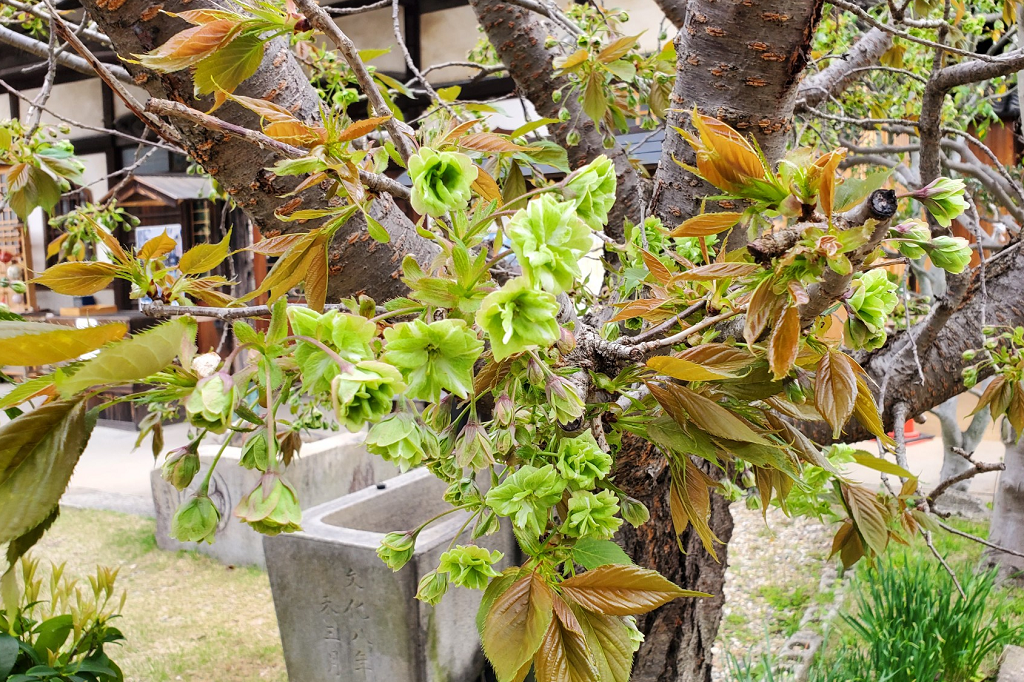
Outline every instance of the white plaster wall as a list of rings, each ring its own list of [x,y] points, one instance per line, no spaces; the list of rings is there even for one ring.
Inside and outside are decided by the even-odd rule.
[[[122,84],[127,90],[139,102],[144,103],[148,100],[150,96],[148,92],[141,87],[132,85]],[[119,117],[131,114],[134,116],[120,98],[115,95],[113,98],[114,105],[113,105],[115,121]]]
[[[396,43],[392,23],[392,11],[390,7],[351,16],[335,18],[336,23],[352,40],[359,49],[379,49],[392,48],[389,53],[368,62],[382,72],[405,72],[405,62],[403,53]],[[404,36],[404,9],[400,7],[399,20],[401,30]]]
[[[97,79],[87,79],[68,83],[63,83],[55,85],[46,104],[46,108],[63,117],[84,124],[102,128],[103,120],[101,82]],[[94,131],[71,126],[72,130],[69,136],[72,139],[97,135],[98,133]],[[41,121],[48,124],[58,125],[63,122],[49,113],[44,112]],[[27,97],[34,98],[39,92],[39,88],[23,92]],[[22,101],[21,108],[23,113],[27,112],[29,104]]]
[[[0,94],[0,120],[10,119],[11,115],[10,109],[9,98],[5,95]]]
[[[421,47],[422,65],[426,67],[436,64],[451,61],[466,61],[468,52],[483,35],[478,29],[478,24],[473,8],[465,6],[424,14],[421,18]],[[442,83],[468,79],[477,74],[477,70],[464,67],[450,67],[430,72],[427,77],[431,83]]]

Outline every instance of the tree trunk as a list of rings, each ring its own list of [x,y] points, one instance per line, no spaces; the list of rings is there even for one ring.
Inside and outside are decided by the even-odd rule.
[[[1017,443],[1007,442],[1004,460],[1006,469],[1001,473],[995,498],[990,530],[990,539],[993,543],[1024,554],[1024,439]],[[1000,578],[1009,579],[1024,586],[1024,558],[1012,555],[992,549],[987,549],[983,560],[987,565],[998,567]]]
[[[617,539],[637,564],[656,569],[666,577],[684,588],[713,594],[712,598],[676,600],[640,619],[638,624],[646,639],[637,656],[631,682],[711,682],[711,648],[716,638],[722,615],[728,543],[733,532],[733,521],[727,501],[719,495],[712,494],[710,526],[723,544],[716,548],[720,563],[710,556],[691,527],[676,541],[669,506],[669,470],[666,460],[654,446],[638,438],[630,437],[624,441],[616,466],[616,484],[629,494],[644,502],[651,512],[651,521],[636,529],[626,525]],[[701,462],[700,467],[713,478],[722,472]]]
[[[971,462],[955,450],[959,450],[969,455],[977,448],[990,421],[989,410],[985,409],[975,415],[966,430],[961,430],[958,422],[957,407],[959,395],[946,401],[930,411],[940,420],[943,446],[943,462],[939,481],[944,481],[960,474],[972,468]],[[967,493],[971,480],[965,480],[952,486],[952,490]]]

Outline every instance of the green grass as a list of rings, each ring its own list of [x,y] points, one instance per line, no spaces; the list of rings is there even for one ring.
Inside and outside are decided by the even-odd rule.
[[[801,619],[813,595],[813,587],[806,585],[801,585],[788,589],[773,585],[759,587],[758,593],[771,607],[774,611],[774,622],[772,626],[788,637],[797,631]]]
[[[66,574],[86,578],[98,564],[121,568],[116,586],[127,591],[128,598],[120,622],[114,622],[126,635],[126,645],[108,652],[133,682],[244,682],[265,680],[286,682],[287,678],[268,580],[264,572],[253,567],[231,569],[195,552],[163,552],[155,546],[154,521],[117,513],[67,509],[32,552],[44,562],[66,563]]]

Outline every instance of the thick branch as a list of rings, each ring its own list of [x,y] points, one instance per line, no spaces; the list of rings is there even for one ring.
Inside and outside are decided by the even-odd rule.
[[[889,33],[878,28],[872,28],[859,39],[842,58],[833,60],[828,67],[817,73],[804,79],[800,85],[798,93],[797,111],[806,106],[816,107],[829,96],[834,96],[847,88],[866,67],[875,64],[878,60],[892,45],[892,37]]]

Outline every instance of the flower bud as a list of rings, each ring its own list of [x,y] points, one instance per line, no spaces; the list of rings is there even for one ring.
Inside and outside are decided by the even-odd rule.
[[[556,341],[556,347],[563,356],[568,354],[574,350],[576,346],[576,340],[574,335],[569,329],[561,328],[560,333],[560,337],[558,341]]]
[[[379,558],[390,568],[394,571],[400,570],[413,556],[416,538],[414,534],[409,532],[393,532],[386,534],[376,552]]]
[[[432,605],[436,605],[446,593],[449,585],[449,579],[447,574],[432,571],[423,576],[419,583],[416,598],[424,602]]]
[[[233,514],[261,534],[274,536],[284,532],[293,532],[301,530],[301,511],[296,493],[276,472],[268,472],[262,476],[256,487],[241,499]]]
[[[502,426],[509,426],[513,421],[515,414],[515,407],[513,402],[507,393],[508,392],[504,392],[495,400],[494,417],[498,424]]]
[[[479,490],[473,478],[465,477],[451,484],[450,484],[443,495],[443,499],[453,506],[460,507],[476,507],[482,504],[482,498]]]
[[[182,491],[188,487],[200,469],[200,459],[192,444],[171,451],[161,469],[161,476],[178,490]]]
[[[956,218],[968,208],[968,204],[964,197],[965,186],[964,181],[941,177],[920,189],[909,194],[922,203],[940,225],[948,228],[951,224],[952,220]]]
[[[955,274],[963,272],[969,264],[973,253],[966,238],[941,236],[933,239],[930,245],[929,255],[933,263],[938,267]]]
[[[580,133],[575,129],[568,132],[566,136],[566,146],[573,147],[578,145],[580,141],[581,137]]]
[[[962,359],[965,361],[970,362],[974,360],[977,354],[976,350],[970,349],[962,352]]]
[[[236,401],[234,382],[231,376],[225,372],[216,372],[198,382],[185,403],[186,413],[190,423],[199,428],[205,428],[214,433],[225,433],[230,425]]]
[[[269,468],[267,432],[262,429],[251,434],[244,443],[239,463],[243,468],[259,470],[265,472]]]
[[[529,357],[527,363],[527,380],[531,385],[539,387],[544,384],[545,375],[543,367],[540,364],[534,357]]]
[[[558,103],[562,100],[563,94],[561,90],[554,90],[552,93],[552,99],[553,103]],[[561,116],[561,112],[560,113]]]
[[[477,539],[484,536],[490,535],[498,531],[500,526],[500,521],[494,511],[487,511],[478,521],[472,533],[472,539]]]
[[[475,470],[481,470],[488,467],[494,463],[492,446],[485,428],[478,421],[472,420],[467,423],[455,444],[454,454],[457,464],[461,467],[469,467]]]
[[[557,421],[564,425],[569,423],[582,416],[584,412],[584,404],[571,383],[567,380],[556,375],[552,375],[545,385],[545,392],[550,406],[554,408]]]
[[[200,542],[205,541],[212,544],[217,527],[220,521],[220,514],[210,498],[204,494],[198,494],[178,508],[172,519],[170,533],[173,538],[182,542]]]
[[[639,527],[648,521],[650,517],[650,513],[646,505],[634,498],[627,496],[620,499],[620,516],[627,522],[634,527]]]

